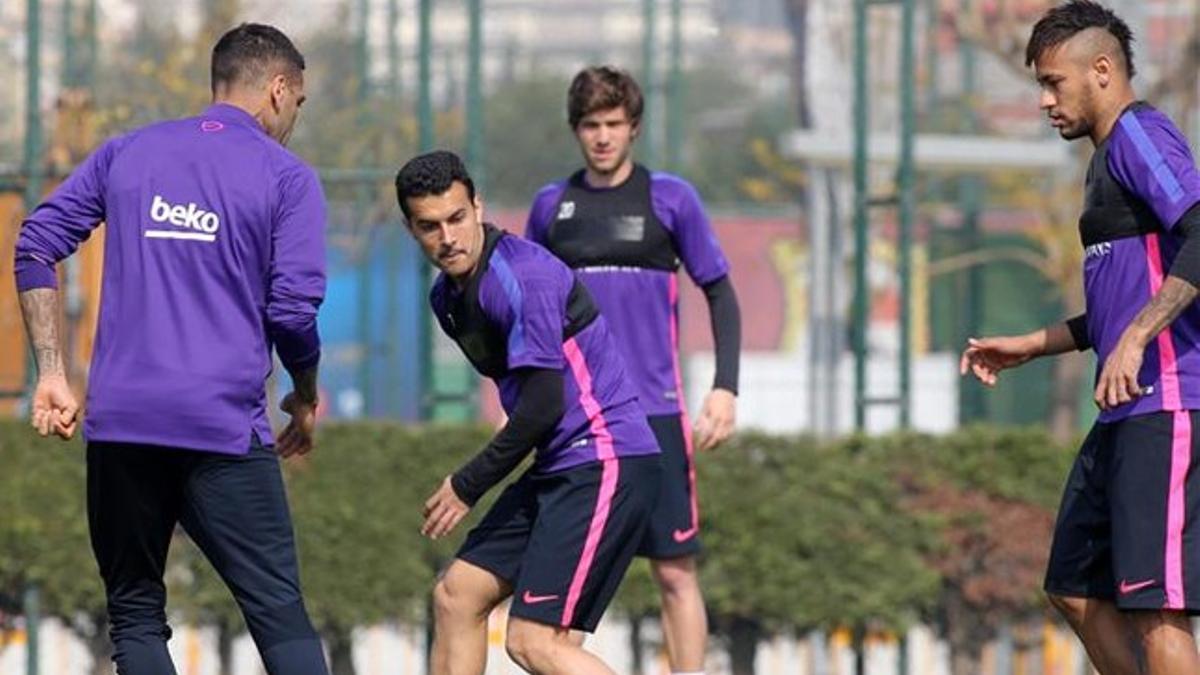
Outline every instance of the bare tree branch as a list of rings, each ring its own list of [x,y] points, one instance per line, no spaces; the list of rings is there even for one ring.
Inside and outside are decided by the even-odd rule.
[[[970,251],[942,258],[928,264],[927,271],[930,278],[959,271],[980,265],[998,262],[1016,262],[1024,264],[1034,269],[1044,277],[1051,278],[1051,263],[1046,257],[1026,248],[1011,246],[1007,247],[992,247]]]

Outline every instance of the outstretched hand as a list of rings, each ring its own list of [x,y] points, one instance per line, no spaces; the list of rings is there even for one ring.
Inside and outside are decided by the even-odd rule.
[[[1001,371],[1019,366],[1039,355],[1040,346],[1029,336],[1003,336],[983,338],[969,338],[967,345],[960,359],[960,375],[971,373],[982,383],[990,387],[995,385]]]

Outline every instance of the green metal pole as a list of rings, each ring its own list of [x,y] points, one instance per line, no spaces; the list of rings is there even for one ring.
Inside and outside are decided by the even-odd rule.
[[[95,87],[98,54],[97,47],[97,0],[88,0],[85,12],[85,28],[86,32],[84,70],[83,68],[84,85],[90,89]]]
[[[393,102],[399,100],[401,89],[401,76],[398,32],[399,18],[399,11],[398,0],[388,0],[387,13],[387,43],[388,65],[388,95]]]
[[[656,134],[654,130],[654,113],[656,108],[657,90],[655,81],[656,23],[656,10],[657,0],[643,0],[642,86],[644,97],[644,110],[640,128],[641,158],[646,165],[653,167],[658,165]]]
[[[899,366],[900,396],[900,428],[909,429],[911,422],[911,382],[913,285],[912,280],[912,232],[915,215],[916,189],[914,160],[916,75],[914,22],[916,0],[902,0],[901,24],[902,42],[900,85],[901,129],[898,186],[900,200],[899,226],[900,324]]]
[[[682,0],[671,0],[670,69],[667,104],[667,170],[678,173],[682,170],[683,126],[684,122],[683,107],[683,87],[682,64],[683,55],[682,34]]]
[[[364,193],[363,184],[359,183],[355,191],[355,200],[353,210],[354,226],[360,229],[360,236],[363,241],[361,258],[359,262],[358,323],[361,352],[359,367],[359,381],[362,395],[364,416],[371,416],[374,393],[372,358],[374,354],[371,325],[372,291],[372,233],[367,230],[365,202],[370,197]],[[356,15],[356,97],[358,108],[356,123],[361,131],[365,127],[369,94],[368,36],[369,6],[368,0],[358,0]]]
[[[72,13],[73,5],[72,0],[62,0],[61,15],[62,59],[62,84],[64,88],[78,86],[76,47]]]
[[[368,42],[369,6],[368,0],[358,0],[356,16],[357,22],[356,58],[357,100],[360,105],[365,103],[369,96],[369,47]]]
[[[940,95],[939,86],[939,75],[940,65],[938,38],[940,25],[939,0],[926,0],[927,15],[926,38],[926,66],[927,70],[926,87],[926,114],[931,115],[938,110],[938,103]]]
[[[483,0],[468,0],[469,26],[467,99],[466,104],[467,130],[466,157],[469,170],[479,192],[486,193],[484,149],[484,129],[482,83],[482,10]]]
[[[418,88],[417,107],[419,146],[421,152],[431,151],[435,143],[434,121],[431,91],[431,62],[432,40],[431,24],[433,0],[419,0],[418,35]],[[432,333],[433,316],[425,315],[419,321],[419,348],[422,355],[420,413],[421,419],[427,420],[432,418],[434,411],[435,384]],[[431,280],[431,272],[428,263],[423,263],[422,280],[422,297],[427,297]]]
[[[39,665],[40,639],[39,634],[41,616],[40,599],[40,592],[37,584],[31,584],[26,587],[23,597],[23,611],[26,628],[26,675],[39,675]]]
[[[418,93],[418,107],[419,147],[421,152],[427,152],[433,149],[435,141],[431,88],[431,59],[432,43],[431,24],[433,0],[419,0]]]
[[[371,269],[372,253],[372,233],[367,229],[362,188],[355,190],[355,200],[353,210],[354,226],[360,229],[360,236],[363,242],[359,261],[358,318],[358,333],[361,350],[359,366],[359,380],[361,388],[364,416],[370,416],[374,387],[372,373],[373,339],[370,320],[373,294]]]
[[[40,112],[40,80],[41,74],[40,51],[40,0],[27,0],[26,83],[26,114],[23,171],[26,180],[24,199],[27,212],[31,212],[40,202],[42,189],[42,130]],[[26,354],[26,392],[32,392],[36,374],[36,365],[31,347]]]
[[[868,316],[867,261],[869,256],[868,243],[868,183],[867,148],[869,128],[869,94],[867,84],[867,0],[854,0],[854,79],[853,102],[854,150],[853,176],[854,190],[854,235],[855,247],[852,345],[854,354],[854,383],[855,429],[862,432],[866,425],[866,364],[867,352],[866,339]]]
[[[982,181],[978,175],[968,175],[962,177],[959,183],[959,203],[963,224],[963,236],[962,249],[966,251],[976,251],[982,246],[979,225],[982,197]],[[965,133],[974,133],[978,127],[974,106],[974,99],[977,92],[977,50],[971,41],[963,39],[959,43],[961,69],[962,115]],[[965,344],[967,337],[974,335],[981,329],[983,297],[983,271],[978,265],[966,269],[966,312],[960,343]],[[962,410],[960,417],[964,421],[974,421],[984,417],[986,403],[984,393],[980,386],[968,384],[962,388],[961,400]],[[968,9],[969,0],[960,0],[960,12]]]
[[[40,46],[41,27],[40,22],[40,0],[27,0],[26,85],[26,131],[24,149],[24,170],[26,177],[25,203],[28,210],[35,208],[40,200],[42,188],[42,129],[40,112],[40,79],[41,75]]]

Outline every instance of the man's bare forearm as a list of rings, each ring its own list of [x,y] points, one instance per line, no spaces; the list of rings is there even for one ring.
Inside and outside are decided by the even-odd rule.
[[[1053,356],[1076,350],[1076,342],[1065,322],[1059,322],[1048,326],[1035,333],[1039,348],[1037,352],[1037,356]]]
[[[293,389],[297,398],[306,403],[315,403],[317,400],[317,382],[318,368],[315,366],[296,373],[292,373],[293,385]]]
[[[19,300],[31,347],[34,353],[39,376],[56,375],[65,375],[65,370],[59,340],[59,305],[57,288],[35,288],[19,293]]]
[[[1126,331],[1126,335],[1137,340],[1139,344],[1146,345],[1179,316],[1182,311],[1192,304],[1200,291],[1190,283],[1174,276],[1167,276],[1162,288],[1151,298],[1149,302],[1135,317]]]

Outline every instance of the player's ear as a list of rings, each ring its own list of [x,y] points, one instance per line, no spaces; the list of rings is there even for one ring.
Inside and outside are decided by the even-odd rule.
[[[1111,82],[1114,66],[1112,59],[1106,54],[1100,54],[1094,59],[1092,67],[1097,83],[1102,87],[1107,87]]]
[[[480,194],[476,194],[473,201],[473,205],[476,213],[476,218],[478,222],[483,223],[484,221],[484,203]]]
[[[274,111],[279,112],[283,107],[282,103],[288,92],[289,83],[285,74],[279,73],[272,77],[269,84],[269,91],[272,107]]]

